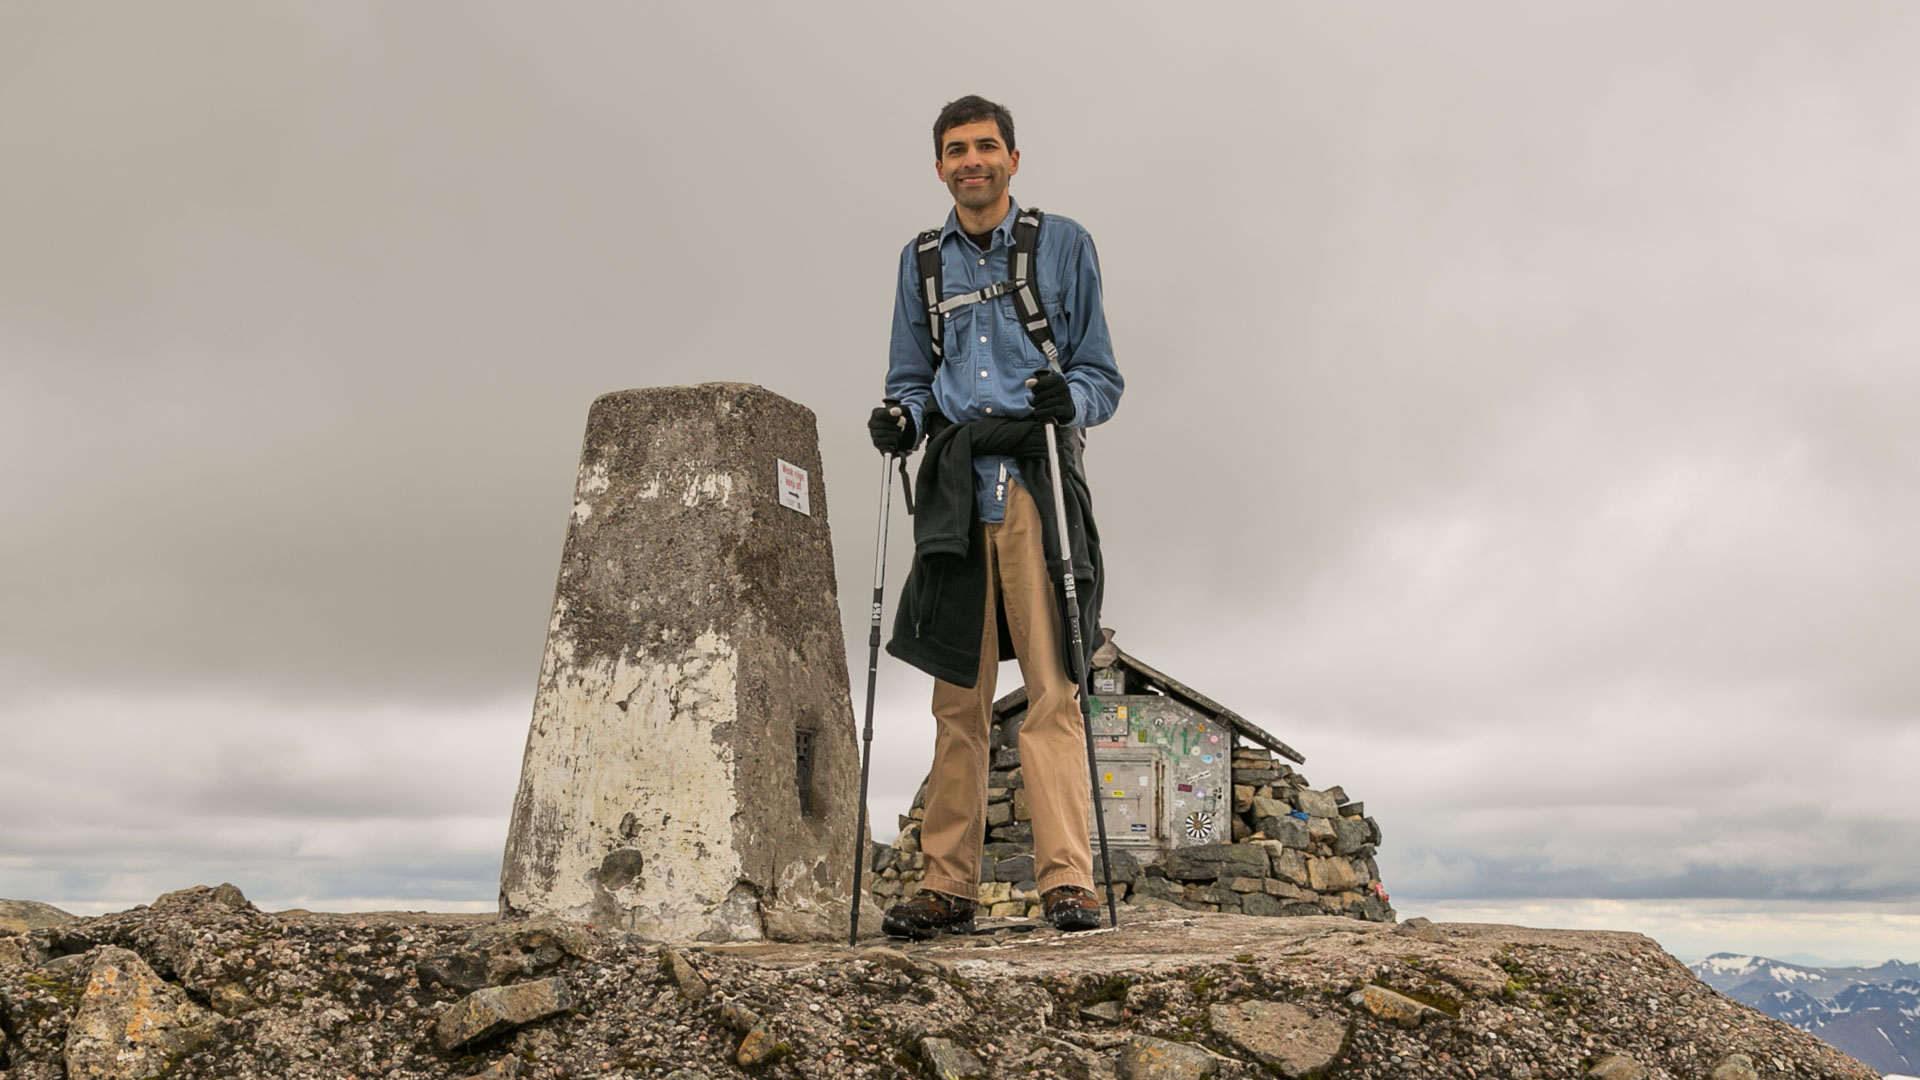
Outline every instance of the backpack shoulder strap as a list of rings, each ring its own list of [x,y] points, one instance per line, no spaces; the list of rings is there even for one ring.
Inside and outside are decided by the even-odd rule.
[[[1036,208],[1024,208],[1016,219],[1010,263],[1014,300],[1024,329],[1030,340],[1045,357],[1053,371],[1062,371],[1062,361],[1046,313],[1039,299],[1037,261],[1038,240],[1044,213]],[[1066,430],[1067,467],[1078,471],[1084,458],[1086,431],[1084,427],[1076,426]]]
[[[1036,208],[1023,208],[1015,221],[1010,262],[1014,298],[1023,328],[1034,345],[1046,358],[1050,366],[1057,371],[1061,366],[1061,360],[1047,316],[1040,302],[1037,278],[1037,251],[1039,234],[1045,214]]]
[[[943,290],[942,265],[939,228],[921,232],[915,240],[916,262],[922,305],[927,314],[930,334],[933,365],[937,373],[943,361],[943,328],[944,316],[940,306]]]

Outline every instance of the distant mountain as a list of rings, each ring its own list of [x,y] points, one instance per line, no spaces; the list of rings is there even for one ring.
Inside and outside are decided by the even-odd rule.
[[[1798,965],[1755,956],[1719,953],[1687,966],[1719,992],[1810,1033],[1885,1074],[1920,1074],[1920,965],[1891,960],[1876,966],[1827,968]]]

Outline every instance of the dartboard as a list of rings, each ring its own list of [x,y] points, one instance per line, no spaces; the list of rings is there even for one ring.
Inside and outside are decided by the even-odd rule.
[[[1187,816],[1185,823],[1186,834],[1191,840],[1202,841],[1210,839],[1213,834],[1214,826],[1213,814],[1206,811],[1195,811]]]

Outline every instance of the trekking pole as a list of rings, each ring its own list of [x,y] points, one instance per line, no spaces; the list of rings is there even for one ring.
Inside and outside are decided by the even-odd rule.
[[[856,828],[854,838],[855,854],[849,947],[856,946],[861,903],[861,884],[868,846],[865,840],[867,827],[866,818],[882,616],[885,564],[891,496],[891,467],[901,455],[882,452],[882,491],[877,530],[874,581],[871,608],[869,643],[870,654],[867,678],[861,776]],[[894,399],[886,399],[884,403],[890,406],[899,405]]]
[[[1061,555],[1061,569],[1069,630],[1072,671],[1078,687],[1083,721],[1094,815],[1098,832],[1110,927],[1117,927],[1117,908],[1111,873],[1111,862],[1100,791],[1099,772],[1095,759],[1089,684],[1081,623],[1065,507],[1065,477],[1061,469],[1056,432],[1057,424],[1049,422],[1044,424],[1050,470],[1053,480],[1057,533]]]

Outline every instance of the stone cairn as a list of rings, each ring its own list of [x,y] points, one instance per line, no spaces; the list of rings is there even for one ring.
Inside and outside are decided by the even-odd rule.
[[[1163,851],[1112,848],[1112,875],[1117,901],[1139,908],[1171,907],[1272,916],[1340,915],[1375,922],[1395,922],[1374,856],[1382,837],[1378,823],[1339,786],[1316,791],[1304,776],[1262,747],[1239,745],[1232,752],[1232,842],[1191,845]],[[988,832],[981,863],[979,900],[988,916],[1036,918],[1041,914],[1032,851],[1032,833],[1016,750],[998,723],[992,728],[995,770],[989,775]],[[925,871],[918,843],[927,787],[923,783],[893,845],[872,845],[873,894],[881,904],[913,893]],[[1097,885],[1104,879],[1096,844],[1094,876]]]

